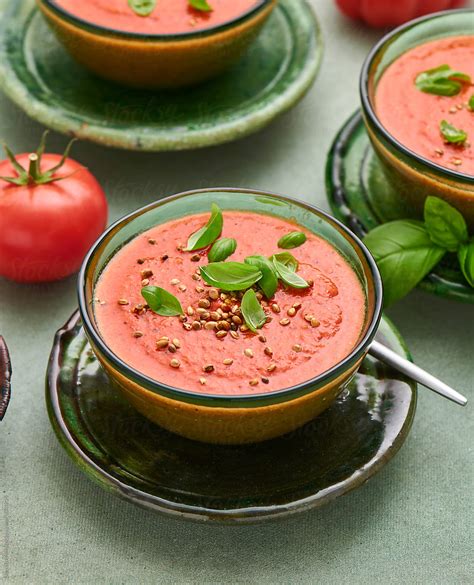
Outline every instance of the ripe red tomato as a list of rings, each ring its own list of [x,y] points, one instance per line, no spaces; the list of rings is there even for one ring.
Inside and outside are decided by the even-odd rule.
[[[107,218],[107,204],[104,192],[96,179],[84,166],[67,157],[70,145],[64,156],[56,154],[43,154],[45,134],[37,152],[32,154],[21,154],[16,157],[6,148],[9,159],[0,162],[0,275],[18,282],[47,282],[61,279],[77,271],[87,251],[106,226]]]
[[[352,18],[359,19],[374,27],[387,27],[396,26],[420,16],[434,12],[458,7],[464,4],[466,0],[354,0],[336,0],[341,11]]]

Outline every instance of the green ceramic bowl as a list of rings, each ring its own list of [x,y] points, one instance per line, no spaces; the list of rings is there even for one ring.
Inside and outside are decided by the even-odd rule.
[[[307,204],[279,195],[240,189],[207,189],[184,193],[159,201],[140,209],[120,220],[108,229],[94,245],[85,260],[78,280],[79,308],[85,332],[95,353],[111,379],[115,381],[127,399],[145,416],[162,427],[191,439],[212,443],[242,444],[256,442],[282,435],[301,426],[325,410],[341,393],[366,355],[379,323],[382,304],[382,287],[379,272],[371,255],[359,239],[340,223],[321,211]],[[113,255],[132,238],[156,225],[188,215],[207,212],[210,200],[216,203],[224,210],[246,210],[292,220],[329,241],[350,262],[360,278],[367,300],[366,322],[358,343],[346,358],[324,373],[301,384],[273,392],[248,395],[216,395],[202,394],[168,386],[146,376],[126,364],[111,351],[100,335],[95,318],[93,304],[95,286],[101,273]]]
[[[159,34],[153,35],[127,32],[97,25],[79,18],[59,7],[54,0],[37,0],[38,5],[57,37],[75,60],[97,75],[124,85],[139,88],[175,88],[196,84],[216,76],[235,63],[255,38],[275,6],[277,0],[257,0],[254,6],[242,15],[224,24],[181,34]]]
[[[474,229],[474,176],[443,167],[418,155],[396,140],[381,124],[375,111],[374,98],[378,81],[388,65],[408,50],[418,45],[443,37],[473,34],[472,19],[474,11],[468,9],[442,12],[414,20],[388,34],[375,46],[366,59],[362,69],[360,80],[360,90],[363,115],[369,137],[385,172],[386,178],[399,195],[405,207],[405,216],[421,217],[426,197],[430,195],[442,198],[458,209],[464,216],[470,227]]]

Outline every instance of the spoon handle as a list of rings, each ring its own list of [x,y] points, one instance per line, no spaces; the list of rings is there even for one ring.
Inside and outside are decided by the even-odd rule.
[[[449,386],[426,371],[396,353],[377,341],[373,341],[369,349],[369,354],[389,365],[400,372],[431,390],[452,401],[462,406],[467,405],[467,398]]]

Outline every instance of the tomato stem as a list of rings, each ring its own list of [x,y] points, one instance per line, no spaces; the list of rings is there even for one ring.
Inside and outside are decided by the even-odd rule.
[[[29,184],[35,184],[41,175],[39,167],[39,163],[40,159],[36,153],[31,153],[28,158],[29,158],[28,181]]]

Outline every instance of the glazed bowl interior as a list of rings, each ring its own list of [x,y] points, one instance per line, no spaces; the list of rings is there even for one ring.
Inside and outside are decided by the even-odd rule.
[[[196,30],[187,31],[179,33],[166,33],[154,34],[133,32],[129,32],[111,27],[101,26],[76,16],[70,12],[59,6],[55,0],[39,0],[46,6],[62,19],[87,31],[101,35],[154,41],[174,41],[182,39],[186,39],[197,38],[220,32],[244,22],[255,15],[274,0],[256,0],[254,5],[242,14],[237,17],[217,25],[200,28]]]
[[[424,158],[407,148],[393,137],[382,125],[379,121],[375,109],[375,95],[378,83],[383,73],[390,64],[407,51],[421,44],[446,37],[452,36],[473,35],[474,31],[474,11],[466,9],[441,12],[414,20],[396,29],[381,39],[369,54],[364,63],[361,74],[360,83],[361,100],[364,114],[381,138],[404,157],[410,160],[432,172],[441,176],[453,178],[461,182],[465,181],[472,184],[474,178],[464,173],[444,167]]]
[[[302,396],[324,386],[353,367],[365,354],[376,332],[381,315],[382,299],[382,287],[379,272],[372,257],[361,241],[344,226],[323,212],[305,203],[274,194],[238,189],[207,189],[180,194],[153,203],[120,220],[108,229],[94,245],[83,263],[78,282],[79,306],[85,330],[96,352],[129,379],[150,391],[181,401],[211,406],[238,407],[255,407],[283,402]],[[293,221],[328,241],[343,255],[357,273],[366,296],[366,317],[364,326],[357,344],[349,356],[324,373],[299,385],[273,392],[249,395],[218,395],[202,394],[171,387],[149,378],[133,369],[112,353],[102,339],[95,320],[93,304],[95,286],[102,272],[116,252],[139,234],[157,225],[193,214],[208,213],[212,202],[216,203],[223,211],[240,210],[270,215]]]

